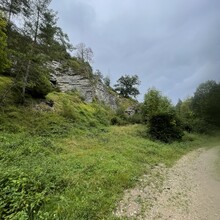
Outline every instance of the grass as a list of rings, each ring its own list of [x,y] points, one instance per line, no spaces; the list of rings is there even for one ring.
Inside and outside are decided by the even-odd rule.
[[[140,125],[116,126],[109,126],[109,122],[113,114],[109,109],[96,103],[85,104],[76,93],[64,94],[55,92],[48,95],[47,99],[55,103],[51,109],[45,108],[35,100],[30,100],[27,106],[6,105],[1,109],[0,128],[0,219],[42,219],[55,220],[112,219],[118,219],[111,214],[122,197],[124,190],[133,186],[143,174],[149,173],[154,166],[161,163],[170,166],[184,154],[206,143],[208,139],[200,136],[187,134],[182,142],[167,145],[147,139],[145,126]]]
[[[24,178],[28,179],[28,185],[34,186],[41,195],[39,204],[38,218],[49,219],[114,219],[112,212],[120,199],[124,190],[133,186],[140,176],[150,171],[157,163],[164,163],[170,166],[182,155],[192,149],[200,143],[201,139],[194,137],[194,141],[179,143],[175,143],[169,145],[153,142],[147,139],[142,135],[145,129],[143,126],[133,125],[134,126],[116,127],[97,127],[92,129],[88,129],[77,127],[72,127],[66,136],[53,136],[31,135],[26,132],[14,134],[4,132],[0,134],[1,146],[1,161],[0,168],[3,179],[8,175],[16,181],[20,181]],[[36,203],[37,194],[26,195],[28,190],[24,197],[24,202],[30,206]],[[18,172],[23,175],[17,177]],[[41,186],[36,188],[35,183]]]

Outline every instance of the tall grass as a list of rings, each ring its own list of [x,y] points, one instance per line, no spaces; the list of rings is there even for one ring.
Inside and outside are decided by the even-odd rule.
[[[204,139],[195,135],[185,136],[184,142],[174,143],[169,145],[150,141],[146,135],[146,127],[139,125],[119,126],[108,126],[113,113],[107,108],[96,103],[86,104],[75,94],[50,93],[47,98],[56,104],[48,111],[40,111],[35,108],[36,102],[25,107],[8,105],[1,110],[0,125],[0,219],[43,219],[54,220],[63,219],[67,220],[94,219],[115,219],[112,213],[117,203],[121,198],[124,190],[133,186],[143,173],[149,173],[154,166],[160,163],[170,166],[185,153],[205,143]]]
[[[71,128],[67,136],[47,136],[31,135],[25,132],[12,135],[11,133],[2,132],[0,136],[1,144],[0,171],[1,179],[6,183],[1,183],[2,190],[0,207],[4,210],[6,206],[14,207],[13,212],[9,214],[15,218],[20,215],[27,219],[73,219],[109,219],[113,218],[112,213],[124,190],[134,185],[134,184],[142,174],[150,172],[151,168],[158,163],[164,163],[169,166],[173,164],[179,157],[199,144],[201,140],[196,137],[194,139],[184,143],[176,143],[169,145],[153,142],[142,136],[145,130],[142,126],[132,125],[134,126],[116,127],[97,127],[92,129],[87,129],[80,127],[75,127]],[[13,186],[9,190],[7,186]],[[6,213],[0,213],[3,217]]]

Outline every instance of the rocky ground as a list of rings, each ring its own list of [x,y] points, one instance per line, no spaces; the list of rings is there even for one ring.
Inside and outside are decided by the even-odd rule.
[[[181,158],[173,167],[169,169],[162,165],[160,165],[153,169],[152,174],[143,176],[136,187],[125,192],[123,200],[119,203],[118,208],[115,213],[116,216],[121,217],[126,217],[129,219],[139,219],[154,220],[158,219],[165,220],[220,220],[220,182],[216,172],[217,170],[216,162],[220,157],[220,148],[216,147],[211,149],[199,149],[188,154]]]

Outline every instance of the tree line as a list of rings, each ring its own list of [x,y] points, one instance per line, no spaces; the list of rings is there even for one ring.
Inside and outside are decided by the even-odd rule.
[[[74,47],[70,43],[68,37],[57,24],[58,17],[56,12],[49,7],[52,0],[0,0],[0,74],[10,75],[13,80],[12,86],[19,98],[19,102],[24,103],[26,98],[29,94],[36,97],[43,97],[49,92],[53,90],[50,80],[50,75],[51,67],[47,64],[55,60],[73,68],[76,73],[83,74],[88,77],[94,77],[104,82],[109,87],[111,82],[109,77],[103,77],[102,73],[98,70],[94,73],[90,64],[93,59],[93,53],[92,49],[81,43]],[[156,89],[149,89],[145,95],[143,103],[137,104],[138,108],[137,113],[131,120],[142,123],[154,125],[168,124],[173,128],[170,131],[170,135],[177,132],[177,138],[181,137],[180,127],[189,131],[194,130],[200,132],[204,132],[220,125],[220,119],[219,115],[220,109],[220,84],[214,81],[208,81],[198,86],[194,96],[182,101],[180,100],[174,107],[168,97],[164,96]],[[138,86],[140,82],[137,75],[130,76],[125,75],[120,77],[114,87],[116,92],[121,96],[125,98],[136,98],[139,93]],[[118,110],[119,118],[113,123],[118,123],[117,120],[123,121],[126,117],[122,111]],[[71,56],[71,51],[76,49],[76,56]]]
[[[162,94],[159,90],[152,88],[144,95],[144,102],[136,106],[136,113],[131,117],[127,117],[122,110],[118,110],[118,118],[114,118],[114,124],[123,124],[127,121],[146,124],[149,126],[149,133],[153,138],[168,142],[181,139],[184,131],[189,132],[207,133],[220,128],[220,84],[212,80],[199,84],[193,96],[183,100],[179,100],[177,104],[173,105],[170,99]],[[140,83],[137,75],[132,76],[126,75],[119,78],[118,82],[115,86],[115,90],[122,96],[126,98],[136,97],[140,93],[137,87]]]

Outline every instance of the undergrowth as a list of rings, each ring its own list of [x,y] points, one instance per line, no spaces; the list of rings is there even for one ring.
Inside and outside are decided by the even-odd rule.
[[[0,139],[0,162],[0,185],[1,189],[0,198],[0,218],[7,219],[107,219],[113,219],[112,213],[124,190],[133,186],[141,175],[150,171],[153,167],[159,163],[164,163],[170,166],[182,155],[192,149],[202,141],[195,136],[187,142],[177,143],[170,145],[153,142],[142,136],[146,128],[139,125],[132,126],[110,127],[97,127],[92,130],[77,126],[72,127],[67,136],[49,136],[33,135],[26,132],[14,134],[5,132],[1,132]]]
[[[151,168],[160,163],[170,166],[184,154],[205,142],[201,136],[190,134],[185,135],[182,142],[175,142],[171,144],[164,144],[149,140],[146,135],[146,129],[144,125],[109,126],[111,119],[114,115],[110,109],[97,103],[85,104],[76,93],[63,94],[54,92],[47,95],[47,100],[54,104],[49,107],[43,102],[30,100],[26,106],[6,105],[0,109],[1,113],[0,122],[0,219],[29,220],[36,219],[55,220],[112,219],[117,219],[112,214],[125,189],[132,187],[142,175],[151,172]]]

